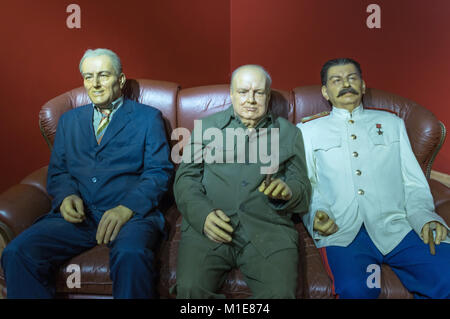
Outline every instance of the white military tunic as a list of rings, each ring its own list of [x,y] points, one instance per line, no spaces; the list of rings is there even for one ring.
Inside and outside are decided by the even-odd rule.
[[[329,246],[348,246],[356,236],[363,222],[371,240],[384,256],[394,249],[412,228],[420,236],[422,228],[427,222],[437,221],[446,226],[443,219],[435,213],[433,199],[426,179],[412,151],[403,120],[395,115],[385,111],[365,109],[360,105],[351,113],[344,109],[334,107],[330,114],[304,123],[297,124],[303,135],[308,170],[313,192],[309,212],[303,216],[303,222],[319,248]],[[326,212],[336,223],[339,228],[337,232],[329,236],[322,236],[312,230],[315,213],[319,210]],[[450,242],[448,236],[445,242]]]

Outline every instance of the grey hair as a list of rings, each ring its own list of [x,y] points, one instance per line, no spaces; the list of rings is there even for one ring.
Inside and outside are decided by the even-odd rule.
[[[256,68],[262,71],[264,74],[266,78],[266,88],[270,88],[272,83],[272,80],[270,75],[265,68],[259,65],[253,64],[246,64],[248,65],[243,65],[239,67],[232,72],[231,79],[231,83],[230,85],[232,90],[233,86],[233,82],[234,78],[239,71],[245,68],[250,68],[248,67],[255,68]]]
[[[117,76],[119,76],[122,72],[122,65],[119,56],[111,50],[103,48],[99,48],[94,50],[90,49],[86,50],[80,62],[79,67],[80,72],[82,75],[82,65],[85,59],[87,58],[101,56],[105,55],[106,56],[110,57],[112,65],[115,71]]]

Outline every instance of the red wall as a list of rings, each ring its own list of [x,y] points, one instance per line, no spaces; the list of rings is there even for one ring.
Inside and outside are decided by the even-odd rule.
[[[450,0],[435,0],[428,2],[421,0],[320,0],[129,0],[125,1],[91,0],[17,0],[1,1],[0,26],[2,78],[0,88],[2,116],[0,120],[0,172],[0,192],[17,182],[34,170],[48,164],[50,153],[39,131],[37,118],[40,107],[51,98],[82,84],[78,69],[79,60],[86,48],[107,47],[121,55],[125,74],[131,78],[148,78],[178,82],[184,87],[228,82],[231,70],[244,63],[263,64],[273,76],[273,87],[287,90],[300,85],[319,84],[319,70],[325,60],[341,56],[351,56],[361,62],[366,82],[370,86],[387,90],[414,100],[430,109],[450,129],[450,109],[445,103],[450,67]],[[371,30],[366,27],[366,6],[374,2],[381,6],[381,30]],[[81,8],[81,29],[67,29],[66,24],[66,6],[76,2]],[[450,174],[450,142],[446,141],[435,163],[434,169]]]
[[[364,78],[368,86],[386,90],[413,100],[431,110],[440,121],[450,130],[450,108],[448,104],[446,94],[449,90],[450,58],[450,1],[446,0],[369,0],[281,0],[275,1],[253,0],[231,0],[231,69],[247,63],[256,63],[265,66],[272,75],[273,87],[289,90],[297,86],[316,84],[320,84],[319,70],[325,61],[338,57],[352,57],[361,63]],[[446,141],[434,164],[433,169],[450,174],[450,142]],[[366,12],[367,5],[377,3],[381,8],[381,29],[369,29],[366,24],[366,19],[371,14]]]

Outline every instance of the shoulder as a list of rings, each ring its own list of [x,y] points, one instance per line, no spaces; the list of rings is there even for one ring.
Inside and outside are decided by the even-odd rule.
[[[199,120],[201,121],[202,127],[203,129],[213,127],[218,128],[222,128],[228,121],[230,111],[227,107],[227,109],[208,115],[198,119]]]
[[[399,118],[399,117],[398,113],[392,110],[387,108],[377,107],[364,106],[364,110],[369,114],[376,116],[380,116],[390,118]]]
[[[366,110],[369,110],[377,112],[386,112],[390,114],[392,114],[398,116],[398,113],[393,110],[386,108],[380,107],[364,106],[365,111]]]
[[[401,117],[399,117],[398,113],[392,110],[386,108],[378,107],[372,107],[364,106],[364,111],[368,116],[374,120],[383,120],[395,123],[399,123],[403,121]]]
[[[62,114],[67,117],[73,116],[73,115],[81,113],[88,111],[93,107],[92,103],[91,103],[89,104],[88,104],[73,108],[70,110],[69,110]]]
[[[69,121],[70,121],[77,118],[77,116],[86,112],[90,112],[93,107],[92,104],[87,104],[85,105],[73,108],[63,113],[60,117],[58,122]]]
[[[144,113],[147,115],[161,115],[162,113],[160,110],[155,107],[149,105],[143,104],[133,100],[128,99],[124,99],[124,103],[127,103],[133,107],[135,111],[139,112]]]
[[[302,118],[302,119],[297,125],[297,127],[301,129],[316,126],[321,124],[328,120],[328,116],[330,115],[330,111],[325,111],[306,117]]]
[[[288,120],[280,116],[276,118],[276,121],[279,123],[280,127],[284,128],[289,129],[295,128],[295,126]]]
[[[299,131],[294,124],[293,124],[288,120],[282,117],[277,117],[275,121],[278,123],[279,128],[281,137],[289,137],[289,139],[298,135],[299,135]]]
[[[301,123],[303,124],[316,120],[326,117],[330,115],[330,111],[325,111],[306,117],[302,118]]]
[[[217,121],[222,119],[229,113],[229,109],[226,109],[221,111],[202,117],[201,120],[203,121],[212,122]]]

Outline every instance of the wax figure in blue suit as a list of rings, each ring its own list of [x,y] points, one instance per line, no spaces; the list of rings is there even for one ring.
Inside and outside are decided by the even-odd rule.
[[[170,152],[160,110],[122,97],[122,89],[125,83],[125,77],[121,69],[120,59],[110,49],[87,50],[80,64],[86,90],[93,103],[74,109],[63,114],[59,121],[48,171],[47,190],[53,199],[51,211],[18,236],[5,248],[2,258],[2,266],[5,272],[8,298],[50,298],[55,296],[54,274],[58,266],[72,257],[99,244],[107,244],[110,248],[110,272],[113,283],[113,297],[118,298],[155,298],[154,282],[155,276],[153,251],[161,237],[164,227],[164,219],[158,208],[159,201],[168,188],[171,179],[173,167],[169,159]],[[108,117],[102,115],[105,110],[110,113]]]

